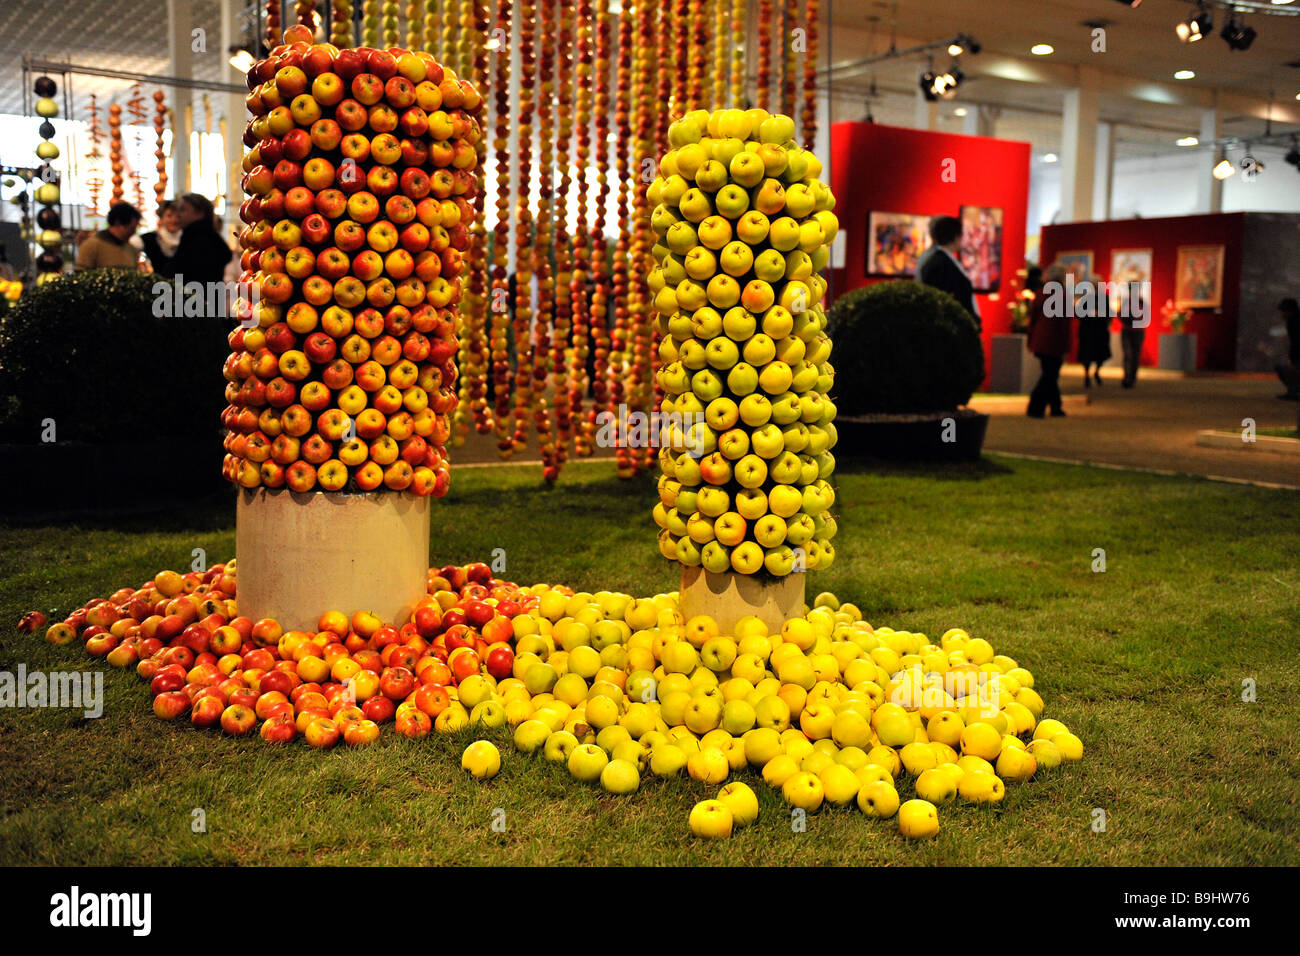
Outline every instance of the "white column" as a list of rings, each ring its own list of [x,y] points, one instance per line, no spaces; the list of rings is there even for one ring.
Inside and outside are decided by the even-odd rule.
[[[915,95],[914,127],[918,129],[931,130],[937,128],[938,110],[938,101],[928,101],[918,83]]]
[[[1095,180],[1092,205],[1092,219],[1097,220],[1105,220],[1111,218],[1111,204],[1113,185],[1113,175],[1115,152],[1114,125],[1110,123],[1099,123],[1097,129]]]
[[[228,186],[224,210],[217,210],[222,214],[228,235],[230,229],[239,229],[238,209],[243,197],[241,188],[243,147],[242,138],[246,115],[244,97],[237,93],[220,94],[221,111],[224,115],[226,132],[224,147]],[[245,75],[229,64],[229,50],[243,41],[238,18],[240,4],[235,0],[221,0],[221,48],[214,53],[221,58],[222,68],[220,75],[223,82],[244,86],[246,81]]]
[[[1208,149],[1198,151],[1197,172],[1197,199],[1196,212],[1201,213],[1217,213],[1222,211],[1222,201],[1223,183],[1214,177],[1212,171],[1215,165],[1224,158],[1224,151],[1220,148]],[[1209,143],[1219,138],[1221,134],[1221,111],[1217,106],[1202,111],[1199,138],[1202,143]]]
[[[1080,86],[1066,91],[1064,104],[1061,167],[1061,220],[1067,222],[1089,220],[1092,214],[1099,108],[1096,88],[1087,82],[1091,78],[1090,71],[1080,70]]]
[[[968,111],[963,120],[963,134],[985,137],[995,137],[997,121],[1001,114],[1001,107],[985,105],[968,106]]]
[[[171,75],[180,78],[192,78],[192,37],[193,21],[191,0],[167,0],[169,54]],[[174,195],[181,195],[189,190],[190,147],[185,128],[185,116],[193,101],[190,89],[178,88],[172,92],[173,100],[171,105],[174,117],[173,164],[171,183]]]

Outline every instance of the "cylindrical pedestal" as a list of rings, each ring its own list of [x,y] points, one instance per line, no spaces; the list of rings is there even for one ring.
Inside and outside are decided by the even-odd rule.
[[[764,621],[770,632],[779,632],[788,618],[801,615],[805,609],[805,573],[793,573],[776,580],[756,580],[753,575],[708,572],[699,567],[683,567],[678,601],[685,620],[697,615],[708,615],[716,621],[722,634],[733,634],[736,623],[745,616],[753,615]]]
[[[388,624],[404,624],[417,601],[426,593],[430,532],[430,498],[394,493],[352,494],[258,489],[241,491],[237,505],[238,612],[254,620],[274,617],[284,629],[314,630],[322,612],[336,609],[350,615],[358,610],[372,611]]]

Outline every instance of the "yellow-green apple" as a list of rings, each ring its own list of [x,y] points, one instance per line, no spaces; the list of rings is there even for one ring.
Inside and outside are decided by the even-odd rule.
[[[784,278],[786,270],[786,261],[781,252],[771,248],[761,251],[755,258],[753,266],[756,278],[770,284],[780,283]]]
[[[765,548],[775,548],[785,543],[787,529],[785,520],[774,514],[769,513],[762,516],[754,523],[753,532],[755,540]]]
[[[608,761],[606,753],[599,747],[594,744],[581,744],[573,748],[568,757],[567,765],[572,776],[583,782],[593,782],[598,780]]]
[[[725,839],[731,836],[734,824],[734,817],[729,807],[720,800],[708,800],[695,804],[689,816],[689,825],[693,834],[697,837],[711,839]]]
[[[899,809],[899,796],[891,780],[877,779],[870,782],[861,782],[857,794],[857,802],[860,810],[869,817],[887,819],[893,816]]]
[[[751,247],[743,241],[733,240],[724,245],[716,261],[728,275],[738,278],[748,273],[753,265],[754,257]]]
[[[730,810],[734,826],[745,826],[757,821],[759,814],[759,805],[756,795],[748,785],[738,780],[726,785],[719,791],[717,800]]]
[[[736,343],[727,337],[719,336],[709,341],[707,346],[703,350],[703,355],[707,364],[716,370],[723,371],[731,369],[737,362],[740,356],[740,351]],[[698,343],[695,339],[688,341]]]
[[[608,792],[619,795],[631,794],[638,790],[640,783],[640,776],[636,764],[626,759],[616,758],[608,762],[601,771],[599,778],[602,788]],[[639,743],[633,746],[640,747]]]
[[[771,402],[767,397],[759,393],[753,393],[743,398],[738,407],[740,420],[752,428],[764,425],[770,420],[772,411]]]
[[[722,573],[731,570],[730,549],[714,539],[701,547],[701,565],[708,571],[714,573]]]
[[[821,780],[813,773],[800,771],[788,778],[782,785],[783,797],[788,805],[813,813],[820,808],[825,796],[824,789]]]
[[[756,247],[766,241],[771,223],[764,214],[756,210],[749,210],[740,217],[735,226],[735,231],[738,238],[752,247]]]
[[[740,218],[749,209],[750,199],[748,191],[737,183],[727,183],[716,191],[714,202],[718,212],[722,215],[733,220]],[[715,164],[722,171],[721,164]]]
[[[735,155],[729,163],[729,172],[732,179],[738,184],[747,188],[757,186],[764,178],[766,171],[763,161],[754,153],[746,151]]]
[[[461,763],[462,769],[468,772],[477,779],[489,779],[499,773],[501,762],[500,753],[495,745],[485,739],[470,744],[463,753]]]
[[[754,574],[763,566],[764,554],[763,549],[756,543],[752,541],[743,541],[732,550],[731,561],[733,570],[743,574]]]
[[[758,386],[759,378],[757,370],[746,362],[738,362],[727,374],[726,385],[733,395],[743,398],[754,392]]]
[[[747,520],[755,520],[769,511],[767,496],[760,488],[742,490],[736,493],[734,500],[734,510]]]
[[[751,443],[756,454],[766,459],[778,459],[785,450],[785,443],[783,435],[779,427],[769,422],[755,429],[751,436]],[[791,478],[776,478],[785,484],[790,482]]]
[[[736,307],[728,310],[723,317],[722,330],[730,339],[738,343],[746,340],[754,333],[757,326],[757,321],[754,315],[742,307]]]

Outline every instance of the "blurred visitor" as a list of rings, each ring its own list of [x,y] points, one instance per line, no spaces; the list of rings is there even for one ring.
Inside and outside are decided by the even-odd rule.
[[[140,236],[141,247],[155,274],[168,279],[174,278],[173,260],[181,237],[181,228],[177,203],[169,200],[164,203],[159,211],[157,229]]]
[[[1042,418],[1048,409],[1053,417],[1065,416],[1059,384],[1059,375],[1062,364],[1070,349],[1070,318],[1066,310],[1052,309],[1049,315],[1044,307],[1047,297],[1041,294],[1045,282],[1064,283],[1067,274],[1064,265],[1055,262],[1045,273],[1036,268],[1030,269],[1025,281],[1025,289],[1036,294],[1030,306],[1028,340],[1028,349],[1039,359],[1041,370],[1040,378],[1030,395],[1027,413],[1030,417]]]
[[[1133,388],[1136,384],[1146,329],[1145,324],[1149,322],[1149,303],[1143,299],[1138,289],[1132,288],[1133,299],[1119,317],[1123,369],[1122,388]],[[1144,324],[1139,326],[1135,323],[1140,321]]]
[[[1288,297],[1279,303],[1278,310],[1284,323],[1288,340],[1288,357],[1286,362],[1276,364],[1275,369],[1281,381],[1286,387],[1286,391],[1278,397],[1285,400],[1300,401],[1300,306],[1295,298]]]
[[[182,276],[185,282],[221,282],[232,253],[217,230],[211,201],[200,195],[191,193],[183,196],[177,201],[177,215],[181,230],[180,239],[172,260],[173,275]]]
[[[1111,319],[1107,297],[1099,296],[1090,308],[1075,310],[1079,317],[1078,350],[1078,360],[1083,367],[1083,383],[1086,389],[1095,381],[1098,386],[1102,385],[1100,367],[1112,357],[1110,342],[1110,327]],[[1087,281],[1093,283],[1092,288],[1096,290],[1101,280],[1096,276],[1089,276]],[[1085,287],[1081,294],[1086,295],[1088,291]]]
[[[130,241],[138,227],[142,215],[135,207],[125,202],[118,202],[109,209],[106,219],[106,228],[89,237],[79,246],[75,262],[75,271],[81,271],[99,268],[139,269],[139,254],[136,248]]]
[[[953,216],[938,216],[931,221],[930,230],[933,245],[922,254],[917,263],[916,276],[919,283],[939,289],[952,295],[974,318],[977,328],[982,328],[972,283],[959,259],[963,231],[961,221]]]

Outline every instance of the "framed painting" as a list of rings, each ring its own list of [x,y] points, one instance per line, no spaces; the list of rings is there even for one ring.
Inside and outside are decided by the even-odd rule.
[[[1222,304],[1225,245],[1178,246],[1175,285],[1175,307],[1179,309],[1192,308],[1219,308]]]
[[[867,275],[882,276],[911,277],[915,275],[918,258],[931,244],[929,229],[931,217],[906,213],[872,212],[868,216]]]

